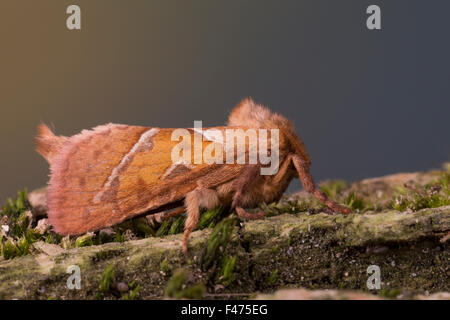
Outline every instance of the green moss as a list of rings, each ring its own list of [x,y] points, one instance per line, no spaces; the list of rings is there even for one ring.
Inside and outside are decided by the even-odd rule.
[[[401,211],[409,210],[416,211],[427,208],[435,208],[450,205],[450,191],[449,187],[450,183],[450,173],[446,172],[441,172],[439,178],[423,187],[419,186],[409,186],[409,185],[397,189],[397,195],[394,196],[391,204],[391,208]]]
[[[125,241],[124,232],[120,231],[117,231],[115,235],[115,241],[118,242],[123,242]]]
[[[278,203],[273,203],[266,205],[263,203],[259,205],[259,209],[266,213],[266,217],[270,217],[282,214],[296,214],[302,212],[307,212],[311,210],[319,210],[325,207],[317,199],[313,198],[307,198],[299,200],[297,199],[291,199],[285,195]]]
[[[165,292],[166,296],[177,299],[187,298],[188,299],[201,299],[206,291],[204,284],[200,283],[191,286],[187,286],[186,281],[186,275],[185,270],[181,269],[174,273],[174,274],[169,280],[166,285]]]
[[[199,220],[198,227],[198,229],[211,228],[215,226],[220,220],[222,215],[225,211],[223,207],[219,206],[219,207],[209,210],[205,211],[201,216]]]
[[[2,254],[5,259],[10,259],[20,255],[20,252],[16,245],[10,240],[7,240],[6,242],[2,244]]]
[[[14,199],[8,199],[7,203],[1,208],[0,219],[4,216],[8,218],[6,223],[9,228],[8,236],[0,238],[0,251],[2,256],[6,259],[10,259],[30,253],[30,247],[32,243],[38,240],[39,236],[31,229],[30,230],[32,216],[29,210],[29,205],[27,201],[27,189],[17,191],[17,197]]]
[[[145,238],[151,236],[155,236],[156,234],[155,230],[153,228],[145,217],[140,217],[142,218],[139,218],[128,220],[119,224],[119,225],[114,226],[113,228],[116,233],[118,232],[123,235],[123,234],[126,230],[130,230],[132,233],[134,235],[141,238]]]
[[[92,261],[96,261],[95,262],[107,260],[117,256],[119,256],[125,251],[121,248],[117,248],[113,249],[106,249],[96,252],[93,256]]]
[[[14,240],[10,239],[1,244],[1,252],[4,258],[7,259],[11,259],[15,257],[22,256],[30,253],[30,248],[32,246],[30,245],[36,241],[27,237],[28,236],[24,236],[16,240]]]
[[[207,244],[202,255],[201,262],[204,268],[208,269],[216,261],[220,251],[224,252],[223,251],[229,241],[230,237],[236,221],[235,218],[226,218],[221,221],[213,230],[207,242]]]
[[[93,239],[93,235],[91,234],[86,234],[77,238],[75,242],[75,247],[80,247],[91,246],[94,244]]]
[[[31,223],[31,218],[30,220],[31,213],[28,211],[23,211],[12,225],[12,235],[17,238],[23,236],[26,232],[28,228]]]
[[[184,216],[179,216],[173,220],[169,230],[168,234],[175,234],[180,233],[182,232],[184,228],[185,218]]]
[[[159,237],[166,235],[168,235],[173,221],[173,217],[172,219],[170,219],[163,221],[156,232],[156,236]]]
[[[58,242],[58,240],[55,236],[54,234],[48,234],[48,235],[44,237],[44,242],[52,244],[57,243],[61,242],[60,241],[60,239]]]
[[[8,216],[12,221],[16,221],[22,213],[24,211],[29,208],[28,202],[27,199],[27,190],[26,188],[23,190],[19,190],[17,193],[17,197],[14,199],[9,198],[6,205],[4,205],[1,211],[1,214],[4,215]]]
[[[167,283],[166,285],[165,292],[166,296],[174,298],[179,298],[181,294],[185,280],[185,275],[184,270],[178,270],[170,279]]]
[[[348,196],[344,199],[344,204],[346,204],[350,209],[355,210],[363,210],[366,206],[365,202],[363,198],[358,196],[353,192],[350,192]]]
[[[339,203],[345,204],[354,211],[365,211],[374,209],[374,205],[370,202],[368,197],[361,195],[361,192],[356,192],[356,190],[353,190],[348,183],[342,180],[331,180],[320,184],[321,190],[331,199]],[[323,209],[323,207],[319,209]]]
[[[161,261],[160,266],[160,270],[164,272],[165,274],[170,276],[171,272],[171,270],[168,264],[167,259],[163,259],[165,260]]]
[[[138,297],[140,290],[140,285],[138,284],[134,281],[132,281],[129,285],[130,290],[129,294],[123,296],[122,298],[125,300],[134,300]]]
[[[237,256],[231,256],[233,257],[225,256],[224,256],[221,262],[221,265],[218,273],[218,277],[217,282],[222,284],[226,287],[232,283],[235,279],[234,269],[235,267]]]
[[[100,277],[99,284],[99,291],[103,293],[109,292],[111,288],[111,284],[115,281],[115,268],[113,264],[110,264],[103,272]]]
[[[402,290],[398,289],[384,289],[384,288],[380,290],[380,295],[387,298],[392,299],[396,298],[398,296],[402,293]]]
[[[132,231],[139,236],[145,237],[154,236],[155,236],[156,233],[154,229],[149,225],[148,221],[144,218],[141,218],[133,220],[134,227]]]
[[[348,188],[348,184],[346,181],[342,180],[329,180],[319,185],[321,189],[326,195],[332,199],[337,199],[341,196],[343,191],[347,188]]]
[[[19,239],[17,246],[18,250],[19,250],[19,254],[20,256],[28,254],[30,251],[30,245],[31,245],[29,241],[28,241],[26,237],[23,237]]]
[[[53,233],[46,233],[43,235],[38,234],[32,227],[32,216],[29,205],[27,201],[27,189],[19,190],[15,199],[8,199],[7,204],[2,207],[0,217],[6,216],[8,218],[6,222],[9,228],[9,231],[6,237],[1,237],[0,242],[0,251],[2,256],[6,259],[11,259],[15,257],[26,255],[30,253],[30,248],[33,243],[40,240],[50,243],[59,243],[61,238],[61,237]],[[54,237],[55,240],[49,241],[49,237]]]
[[[159,226],[154,234],[154,236],[159,237],[165,236],[165,235],[181,233],[182,232],[184,228],[185,216],[175,216],[177,217],[172,217],[163,221]]]
[[[278,278],[278,269],[277,269],[273,271],[272,271],[268,278],[267,277],[267,282],[269,286],[272,286],[277,282]]]
[[[197,284],[192,286],[191,286],[185,289],[184,292],[183,296],[180,298],[193,299],[202,299],[206,291],[204,284],[200,283]]]

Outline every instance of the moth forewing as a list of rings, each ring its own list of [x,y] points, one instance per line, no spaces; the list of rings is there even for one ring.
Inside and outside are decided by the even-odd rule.
[[[240,166],[220,166],[213,163],[193,164],[195,149],[185,150],[190,154],[189,161],[179,162],[172,162],[172,151],[179,142],[172,140],[172,134],[175,129],[151,128],[117,125],[106,125],[84,132],[69,139],[51,165],[52,173],[48,190],[49,218],[56,231],[63,234],[78,234],[113,225],[142,213],[184,198],[186,194],[196,188],[200,182],[210,187],[214,187],[231,179],[239,174]],[[206,141],[202,143],[200,153],[213,142]],[[192,145],[194,137],[191,130],[187,130]]]

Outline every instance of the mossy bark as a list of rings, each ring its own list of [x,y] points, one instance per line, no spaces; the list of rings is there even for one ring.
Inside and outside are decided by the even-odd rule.
[[[184,270],[182,290],[201,284],[206,290],[196,290],[206,298],[229,297],[249,297],[255,292],[271,292],[279,288],[298,287],[313,289],[351,289],[367,291],[367,266],[378,265],[381,270],[382,290],[371,292],[377,294],[394,290],[408,290],[415,293],[449,291],[449,261],[448,234],[450,230],[450,206],[403,213],[397,211],[344,215],[309,214],[303,213],[279,215],[262,220],[243,223],[226,222],[219,226],[222,230],[207,229],[194,232],[190,240],[190,259],[185,259],[180,246],[182,235],[174,235],[161,238],[150,238],[63,250],[44,243],[35,244],[35,253],[9,260],[0,260],[0,299],[67,299],[124,298],[132,296],[143,299],[163,298],[167,293],[166,285],[172,276]],[[69,265],[79,265],[81,273],[81,289],[68,289],[67,281],[70,276],[67,272]],[[114,278],[109,293],[99,289],[101,275],[111,264],[114,269]],[[129,283],[131,288],[140,287],[133,294],[119,293],[113,289],[115,283]]]

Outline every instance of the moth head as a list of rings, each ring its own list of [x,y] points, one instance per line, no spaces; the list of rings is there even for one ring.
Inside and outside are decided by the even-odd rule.
[[[292,122],[285,117],[277,113],[273,112],[263,105],[255,103],[251,98],[246,98],[237,105],[231,112],[229,116],[227,126],[239,126],[255,128],[272,128],[280,130],[280,147],[283,147],[283,141],[286,141],[291,151],[302,156],[307,162],[310,162],[305,146],[299,136],[296,132]]]

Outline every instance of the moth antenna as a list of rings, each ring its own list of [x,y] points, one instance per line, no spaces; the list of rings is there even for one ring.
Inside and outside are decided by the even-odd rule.
[[[51,164],[54,158],[59,152],[68,138],[63,136],[57,136],[51,131],[47,125],[41,123],[37,128],[38,133],[35,139],[36,147],[36,151],[40,154],[46,159],[49,164]]]

